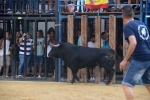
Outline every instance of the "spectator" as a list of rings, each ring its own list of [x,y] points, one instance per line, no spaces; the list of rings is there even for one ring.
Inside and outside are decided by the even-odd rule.
[[[11,49],[10,45],[9,36],[9,32],[7,30],[6,35],[6,77],[8,77],[8,73],[10,64],[10,59],[9,54],[10,56],[10,51],[9,50]],[[3,59],[4,57],[3,58],[4,54],[4,40],[3,42],[4,38],[3,37],[0,41],[0,73],[3,65],[4,66],[3,60],[4,61]]]
[[[107,49],[110,48],[109,45],[109,36],[108,32],[105,32],[104,36],[103,37],[104,39],[102,43],[103,43],[103,47],[101,47]],[[101,78],[102,76],[101,81],[103,82],[106,77],[107,79],[107,75],[106,72],[104,68],[101,68]]]
[[[38,12],[38,0],[30,0],[30,14],[34,14],[32,13],[37,14]]]
[[[9,35],[10,47],[11,45],[10,54],[10,64],[12,68],[14,64],[14,47],[13,34],[11,32]]]
[[[41,0],[42,6],[42,12],[40,13],[45,14],[46,13],[45,10],[45,0]]]
[[[134,0],[116,0],[117,4],[131,4],[132,1],[136,1]],[[121,11],[122,7],[120,6],[118,6],[118,11],[121,12],[122,10]]]
[[[133,5],[134,11],[135,12],[139,12],[140,10],[140,6],[138,5],[134,6]],[[139,1],[141,0],[131,0],[130,2],[133,4],[139,4]]]
[[[50,58],[51,68],[53,73],[51,74],[53,74],[52,78],[55,78],[55,58],[50,57],[52,58]],[[53,43],[51,44],[56,44],[55,35],[54,31],[51,31],[50,34],[50,41],[49,42]]]
[[[101,35],[101,48],[103,48],[103,42],[104,42],[106,37],[106,33],[104,32],[102,32]]]
[[[54,71],[55,67],[54,60],[53,58],[48,56],[48,55],[52,48],[50,44],[51,41],[52,43],[51,38],[51,36],[49,32],[48,31],[47,38],[47,57],[48,67],[49,65],[51,70],[52,68],[52,72],[53,76],[52,77],[54,80],[55,76],[55,69]],[[53,44],[54,44],[54,43],[53,42]]]
[[[38,30],[37,33],[37,62],[39,69],[39,73],[38,78],[41,78],[42,64],[43,64],[44,56],[44,37],[43,39],[42,34],[40,30]]]
[[[16,75],[18,75],[18,71],[19,61],[19,54],[20,46],[19,39],[21,36],[20,32],[18,30],[16,33],[16,45],[15,43],[16,51],[16,57],[15,55],[16,63]]]
[[[6,13],[9,14],[13,14],[13,0],[6,0],[6,8],[8,12]]]
[[[78,30],[78,40],[77,44],[78,46],[82,46],[82,41],[81,32],[82,31]],[[81,76],[81,69],[79,69],[77,73],[77,77],[80,78]]]
[[[78,41],[77,45],[80,46],[82,46],[82,40],[80,39],[82,39],[81,35],[81,31],[79,29],[78,32]]]
[[[84,4],[84,0],[77,0],[77,8],[76,12],[79,12],[79,7],[81,6],[81,12],[84,12],[83,8]],[[80,4],[81,2],[81,5]]]
[[[33,78],[34,74],[34,48],[32,46],[30,54],[30,58],[27,70],[27,76],[29,77],[30,76],[29,72],[31,71],[29,70],[32,70],[32,74],[31,75]],[[33,39],[31,35],[32,34],[29,34],[29,38],[32,39]],[[31,68],[32,69],[30,69],[30,68]]]
[[[90,66],[89,68],[90,78],[91,76],[90,81],[95,81],[95,75],[94,70],[95,66]],[[92,34],[91,39],[88,43],[88,47],[92,48],[96,48],[95,43],[95,36],[93,35]]]
[[[22,74],[23,66],[24,62],[24,55],[26,55],[26,62],[26,66],[23,67],[26,67],[27,67],[29,63],[31,50],[32,50],[33,43],[33,39],[31,39],[29,33],[24,33],[22,37],[20,38],[19,39],[20,47],[19,58],[20,62],[18,72],[18,78],[21,78]],[[26,50],[25,47],[25,43],[26,45]],[[26,51],[26,54],[25,53]]]
[[[22,14],[26,14],[26,10],[27,0],[23,0],[23,13],[22,10],[21,0],[17,0],[17,10],[16,14],[21,14],[22,11]]]
[[[113,6],[109,6],[108,8],[104,8],[103,11],[104,12],[111,12],[111,8],[113,8]],[[115,4],[114,1],[115,0],[109,0],[109,4]]]
[[[49,0],[49,8],[48,13],[53,14],[54,12],[52,8],[53,8],[53,0]]]

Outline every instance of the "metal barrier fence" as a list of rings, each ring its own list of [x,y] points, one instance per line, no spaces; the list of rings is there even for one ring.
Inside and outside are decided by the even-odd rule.
[[[29,19],[22,19],[24,28],[23,29],[23,33],[28,32],[27,26],[30,21],[35,22],[35,28],[34,26],[35,32],[34,34],[33,32],[34,42],[34,48],[35,46],[34,55],[34,77],[31,79],[37,79],[37,74],[38,76],[37,72],[38,68],[37,67],[37,55],[36,57],[37,53],[37,36],[36,32],[38,29],[38,21],[43,22],[45,22],[45,32],[44,36],[45,35],[44,39],[45,43],[44,41],[45,46],[44,53],[44,59],[42,75],[44,77],[41,79],[48,79],[48,73],[51,74],[48,69],[49,69],[47,63],[50,61],[47,61],[47,34],[46,34],[48,30],[48,22],[53,20],[50,20],[50,18],[48,19],[34,19],[34,21],[32,17],[32,19],[28,18]],[[10,68],[11,72],[11,78],[16,79],[16,67],[19,67],[17,66],[16,65],[16,60],[15,56],[19,56],[17,52],[16,51],[16,31],[17,33],[16,21],[18,21],[18,19],[14,19],[16,18],[12,19],[3,19],[3,24],[4,36],[4,40],[6,40],[6,30],[7,30],[6,26],[6,22],[7,20],[11,20],[13,24],[12,23],[13,27],[13,30],[12,35],[13,33],[13,38],[14,52],[13,50],[14,57],[13,62],[14,60],[13,66],[12,64]],[[27,79],[27,69],[28,65],[25,63],[27,62],[26,55],[27,57],[26,53],[26,49],[27,47],[25,42],[25,48],[24,46],[25,51],[24,56],[24,64],[23,75],[22,79]],[[3,78],[5,78],[6,74],[6,55],[7,57],[6,52],[6,41],[4,41],[4,48],[3,52],[4,56],[2,57],[4,57],[3,61],[4,63],[2,72],[3,74]],[[55,67],[57,67],[56,65]]]

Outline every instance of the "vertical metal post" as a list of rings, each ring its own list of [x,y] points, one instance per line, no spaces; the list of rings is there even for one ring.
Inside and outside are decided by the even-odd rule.
[[[24,78],[26,78],[27,73],[27,69],[28,65],[27,67],[27,62],[26,57],[27,59],[26,54],[26,50],[27,52],[26,47],[27,42],[26,44],[26,42],[27,38],[25,36],[25,39],[24,44],[25,42],[24,47]],[[26,19],[24,19],[24,33],[26,33],[26,29],[27,25],[26,27],[27,23],[26,25]]]
[[[47,20],[45,18],[45,44],[44,42],[45,46],[45,50],[44,48],[45,52],[45,61],[44,72],[44,76],[46,79],[47,75],[47,33],[46,35],[47,29]]]
[[[4,25],[3,23],[4,27],[3,25],[4,31],[4,41],[3,39],[4,45],[4,52],[3,50],[4,54],[3,59],[4,57],[3,62],[3,76],[6,76],[6,20],[4,18],[3,22],[4,20]]]
[[[61,12],[61,7],[58,6],[62,4],[61,3],[60,0],[56,0],[56,6],[57,4],[56,8],[56,12],[57,10],[58,12],[57,11],[55,15],[56,17],[56,24],[60,24],[59,25],[61,24],[61,17],[60,10]],[[58,65],[56,69],[57,69],[57,81],[60,82],[61,80],[62,66],[62,61],[59,57],[58,59],[58,63],[57,61]],[[62,43],[62,37],[61,30],[61,26],[59,26],[57,27],[56,25],[56,33],[58,34],[57,39],[59,40],[56,40],[60,43]],[[56,70],[55,69],[55,71],[56,71]]]
[[[146,0],[145,11],[145,24],[148,25],[147,20],[148,20],[146,16],[148,13],[148,0]]]
[[[12,75],[14,79],[16,75],[16,57],[15,56],[19,56],[17,55],[16,54],[16,44],[17,46],[16,41],[16,19],[14,19],[13,22],[14,31],[13,38],[14,52],[13,50],[14,54],[14,62],[13,64],[15,64],[11,67],[12,69]],[[18,66],[17,65],[17,67],[18,67]]]
[[[143,21],[143,0],[140,0],[140,21]]]
[[[34,55],[35,53],[34,58],[34,72],[35,70],[34,75],[36,79],[37,71],[37,58],[36,60],[37,56],[37,33],[36,35],[37,29],[37,23],[38,25],[37,20],[35,20],[35,31],[34,36],[35,34],[34,47],[34,51],[35,51]]]

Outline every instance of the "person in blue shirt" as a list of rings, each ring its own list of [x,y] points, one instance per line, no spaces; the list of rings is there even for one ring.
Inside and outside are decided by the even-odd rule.
[[[127,40],[129,44],[127,52],[123,60],[120,64],[120,69],[121,71],[127,68],[125,66],[130,57],[131,57],[131,61],[129,66],[128,67],[123,80],[122,83],[122,87],[123,89],[127,100],[134,100],[134,95],[132,89],[136,84],[144,84],[150,94],[150,36],[149,38],[150,31],[146,25],[143,22],[136,20],[133,19],[134,15],[134,12],[132,7],[130,6],[124,6],[122,9],[122,18],[125,24],[123,32],[124,32],[125,39]]]

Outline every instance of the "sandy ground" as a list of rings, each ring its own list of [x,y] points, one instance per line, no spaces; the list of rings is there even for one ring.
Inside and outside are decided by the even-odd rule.
[[[100,84],[88,83],[89,84],[81,83],[76,83],[72,85],[73,84],[68,83],[64,83],[48,82],[42,82],[20,81],[0,81],[0,100],[125,100],[125,98],[121,85],[114,85],[108,86]],[[137,86],[132,90],[134,90],[135,98],[135,100],[150,100],[150,96],[144,86]]]

